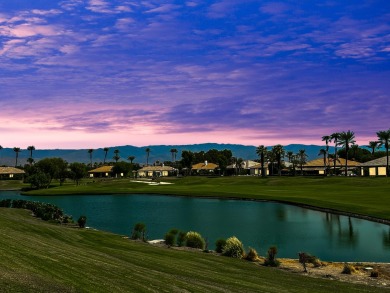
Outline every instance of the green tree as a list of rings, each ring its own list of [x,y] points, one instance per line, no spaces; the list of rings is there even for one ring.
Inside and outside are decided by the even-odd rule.
[[[348,130],[347,132],[341,132],[340,135],[338,143],[338,145],[342,146],[345,150],[346,154],[345,163],[345,176],[349,175],[348,174],[348,154],[350,147],[350,146],[355,144],[355,135],[353,131]]]
[[[170,152],[172,157],[172,162],[175,162],[176,160],[176,155],[178,151],[176,150],[178,149],[173,148],[169,150],[171,151]]]
[[[389,176],[389,153],[390,135],[390,128],[389,130],[381,131],[379,131],[376,133],[378,138],[379,144],[381,147],[384,146],[386,150],[386,176]]]
[[[149,147],[145,149],[146,155],[146,164],[148,167],[149,164],[148,163],[151,150]]]
[[[49,178],[49,183],[50,185],[53,179],[57,179],[59,180],[61,185],[65,180],[68,175],[67,171],[68,165],[66,161],[61,158],[46,158],[39,161],[35,164],[36,168],[46,174]]]
[[[195,157],[193,152],[184,150],[182,153],[181,157],[182,157],[181,161],[181,165],[185,168],[187,169],[187,174],[190,174],[191,169],[194,162],[194,159]]]
[[[28,158],[28,162],[29,162],[31,166],[34,161],[33,156],[33,151],[35,151],[35,147],[33,146],[28,146],[27,149],[30,153],[30,157]]]
[[[104,149],[103,150],[105,155],[104,156],[103,164],[105,164],[109,149],[108,147],[104,147]]]
[[[371,152],[373,156],[374,154],[376,149],[377,150],[379,148],[380,142],[378,141],[369,141],[368,147],[372,150]]]
[[[85,164],[74,162],[69,165],[70,172],[71,170],[70,176],[76,183],[76,185],[79,185],[80,180],[85,177],[87,173]]]
[[[132,165],[135,158],[135,156],[128,156],[127,160],[128,159],[130,161],[131,165]]]
[[[15,153],[15,167],[17,167],[19,154],[21,151],[22,150],[18,147],[14,147],[13,150]]]
[[[335,150],[334,154],[333,163],[334,164],[333,169],[334,169],[333,173],[335,176],[336,172],[336,163],[338,160],[337,154],[337,150],[338,142],[340,138],[340,133],[336,132],[330,135],[331,141],[333,141],[335,145],[334,150]]]
[[[0,144],[0,152],[3,148]]]
[[[88,152],[90,160],[90,167],[92,168],[93,165],[92,160],[92,155],[94,151],[94,149],[88,149]]]
[[[261,145],[256,148],[256,154],[260,157],[261,171],[261,176],[264,177],[266,176],[265,171],[264,164],[265,166],[265,159],[267,151],[267,148],[263,145]]]
[[[122,161],[120,162],[116,162],[113,167],[113,173],[117,175],[122,174],[125,176],[127,176],[132,169],[132,165],[133,164]]]
[[[121,152],[117,149],[115,149],[114,152],[114,156],[113,159],[115,160],[116,164],[120,158],[119,153]]]

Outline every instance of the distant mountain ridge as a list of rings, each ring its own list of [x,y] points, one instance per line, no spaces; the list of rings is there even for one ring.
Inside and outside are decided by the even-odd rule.
[[[256,146],[252,146],[236,144],[202,143],[204,144],[178,145],[155,145],[139,147],[129,145],[109,147],[107,158],[107,162],[113,161],[114,150],[119,150],[120,160],[127,161],[128,156],[135,156],[134,162],[142,164],[146,162],[146,154],[145,149],[150,148],[149,162],[152,163],[158,160],[161,162],[171,160],[172,156],[170,152],[171,149],[178,149],[177,160],[181,160],[181,151],[186,150],[194,152],[207,151],[211,149],[223,150],[227,149],[232,151],[233,156],[242,158],[245,160],[253,160],[258,159],[256,152]],[[68,162],[78,162],[89,163],[90,159],[88,149],[37,149],[33,153],[33,157],[35,161],[45,158],[52,157],[58,157],[62,158]],[[318,157],[319,150],[326,146],[297,144],[290,144],[283,147],[288,151],[296,153],[301,149],[305,149],[308,156],[308,160],[312,160]],[[0,165],[14,166],[15,162],[15,153],[12,148],[5,148],[0,151]],[[105,153],[103,148],[99,148],[93,150],[92,157],[93,162],[103,162]],[[25,165],[30,154],[26,149],[22,149],[19,154],[18,165]],[[329,147],[329,152],[334,153],[334,147]],[[271,149],[272,145],[266,148]]]

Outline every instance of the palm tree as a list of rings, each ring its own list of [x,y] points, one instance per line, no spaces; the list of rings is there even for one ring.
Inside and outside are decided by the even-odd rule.
[[[276,160],[278,164],[278,175],[281,176],[282,165],[281,163],[283,156],[284,158],[285,151],[282,145],[278,144],[278,145],[273,146],[272,150],[271,150],[275,155]]]
[[[28,146],[27,149],[30,153],[30,157],[29,157],[28,161],[30,164],[31,166],[33,162],[34,162],[33,157],[33,152],[35,149],[35,147],[33,146]]]
[[[337,153],[338,140],[340,139],[340,133],[336,132],[330,135],[331,141],[332,139],[335,145],[334,159],[333,164],[334,162],[334,173],[333,173],[335,176],[336,172],[336,161],[338,160]]]
[[[264,168],[265,160],[265,156],[267,152],[267,148],[263,145],[260,145],[260,146],[256,148],[256,154],[260,157],[261,169],[261,176],[264,177],[266,176]]]
[[[19,152],[20,154],[21,150],[19,147],[14,147],[13,150],[15,153],[16,158],[15,161],[15,167],[17,167]]]
[[[177,149],[173,148],[171,149],[170,150],[172,157],[172,162],[173,164],[176,160],[176,153],[178,152]]]
[[[88,153],[90,158],[90,165],[92,169],[92,154],[94,150],[95,149],[88,149]]]
[[[348,170],[348,154],[350,147],[350,145],[354,145],[355,143],[355,135],[353,131],[348,130],[347,132],[341,132],[340,135],[338,143],[338,145],[342,146],[345,150],[346,154],[345,169],[345,176],[347,176]]]
[[[135,159],[135,156],[128,156],[128,158],[127,159],[131,162],[129,163],[133,164],[133,160]]]
[[[0,144],[0,152],[3,148]]]
[[[327,166],[327,153],[326,149],[320,149],[318,156],[322,155],[323,156],[324,170],[324,174],[326,177],[327,173],[326,174]]]
[[[303,175],[303,165],[305,165],[306,164],[308,155],[306,153],[305,149],[302,149],[298,151],[299,163],[300,165],[301,175]]]
[[[368,147],[371,148],[372,152],[372,156],[373,154],[374,156],[375,150],[379,148],[380,142],[378,141],[369,141]]]
[[[104,156],[103,166],[105,164],[107,156],[109,149],[108,147],[104,147],[103,152],[104,150],[105,155]]]
[[[146,159],[147,159],[146,165],[148,166],[149,155],[150,155],[151,150],[149,147],[145,149],[146,155],[147,155]]]
[[[382,146],[384,146],[386,150],[386,178],[389,174],[389,153],[390,135],[390,128],[389,130],[383,131],[379,131],[376,133],[379,141],[379,145]]]
[[[114,150],[114,154],[115,154],[113,158],[115,160],[116,164],[120,158],[119,153],[121,152],[117,149]]]
[[[352,155],[352,159],[356,161],[356,155],[359,149],[359,145],[356,144],[351,146]]]

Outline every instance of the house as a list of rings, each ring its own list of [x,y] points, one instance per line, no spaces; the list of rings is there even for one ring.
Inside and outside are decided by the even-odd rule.
[[[238,165],[235,163],[232,164],[226,167],[229,172],[229,174],[234,174],[239,171],[240,171],[241,174],[245,173],[246,174],[250,174],[250,168],[259,164],[258,162],[250,160],[243,160],[240,165]]]
[[[257,176],[262,176],[262,170],[261,163],[255,163],[257,164],[249,167],[250,173],[250,175]],[[266,175],[269,175],[268,163],[266,161],[264,164],[264,171]]]
[[[319,158],[314,160],[309,161],[304,165],[303,166],[303,171],[308,175],[324,175],[325,173],[324,159],[323,158]],[[346,160],[343,158],[338,158],[336,161],[336,173],[340,173],[342,170],[344,173],[345,164]],[[357,167],[360,163],[356,161],[350,160],[348,160],[348,171],[351,171],[357,168]],[[326,165],[331,172],[333,172],[334,166],[334,159],[330,158],[326,161]],[[300,166],[297,166],[297,170],[300,170]]]
[[[214,173],[215,169],[219,168],[219,166],[218,165],[214,163],[210,163],[207,161],[203,162],[205,163],[200,163],[193,165],[192,166],[191,170],[193,173],[200,174],[210,174]]]
[[[89,177],[94,178],[112,177],[113,175],[113,166],[102,166],[95,169],[88,171]]]
[[[359,172],[361,176],[386,176],[387,158],[386,156],[380,158],[369,161],[358,165],[360,172]],[[389,156],[389,160],[390,162],[390,158]]]
[[[161,165],[163,166],[146,166],[142,168],[137,171],[138,177],[166,177],[173,174],[173,173],[177,170],[172,167],[168,166]]]
[[[0,178],[3,179],[20,179],[18,178],[22,179],[25,173],[26,172],[22,170],[17,168],[11,167],[0,167]]]

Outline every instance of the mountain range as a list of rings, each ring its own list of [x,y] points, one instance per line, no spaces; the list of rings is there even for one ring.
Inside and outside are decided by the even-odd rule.
[[[113,161],[114,150],[119,150],[120,160],[127,161],[128,156],[135,156],[134,162],[142,164],[146,162],[146,154],[145,149],[150,148],[149,162],[152,163],[156,161],[170,161],[172,157],[170,149],[178,149],[177,160],[181,159],[181,151],[186,150],[194,152],[207,151],[211,149],[223,150],[226,149],[231,150],[234,157],[239,157],[245,160],[253,160],[258,159],[256,152],[256,146],[243,145],[237,144],[227,144],[205,143],[203,144],[181,145],[155,145],[139,147],[129,145],[123,146],[117,146],[109,147],[106,162]],[[58,157],[62,158],[68,162],[78,162],[89,163],[90,159],[90,155],[87,149],[37,149],[32,152],[35,161],[45,158],[52,157]],[[318,158],[318,153],[324,146],[315,145],[293,144],[284,146],[284,150],[296,153],[301,149],[305,149],[309,161]],[[15,153],[12,148],[5,148],[0,151],[0,165],[14,166],[15,162]],[[99,148],[93,150],[92,157],[93,162],[103,162],[105,153],[103,148]],[[18,165],[24,165],[31,152],[25,149],[21,149],[18,160]],[[329,146],[329,152],[333,154],[334,148]],[[268,149],[273,148],[270,145]]]

